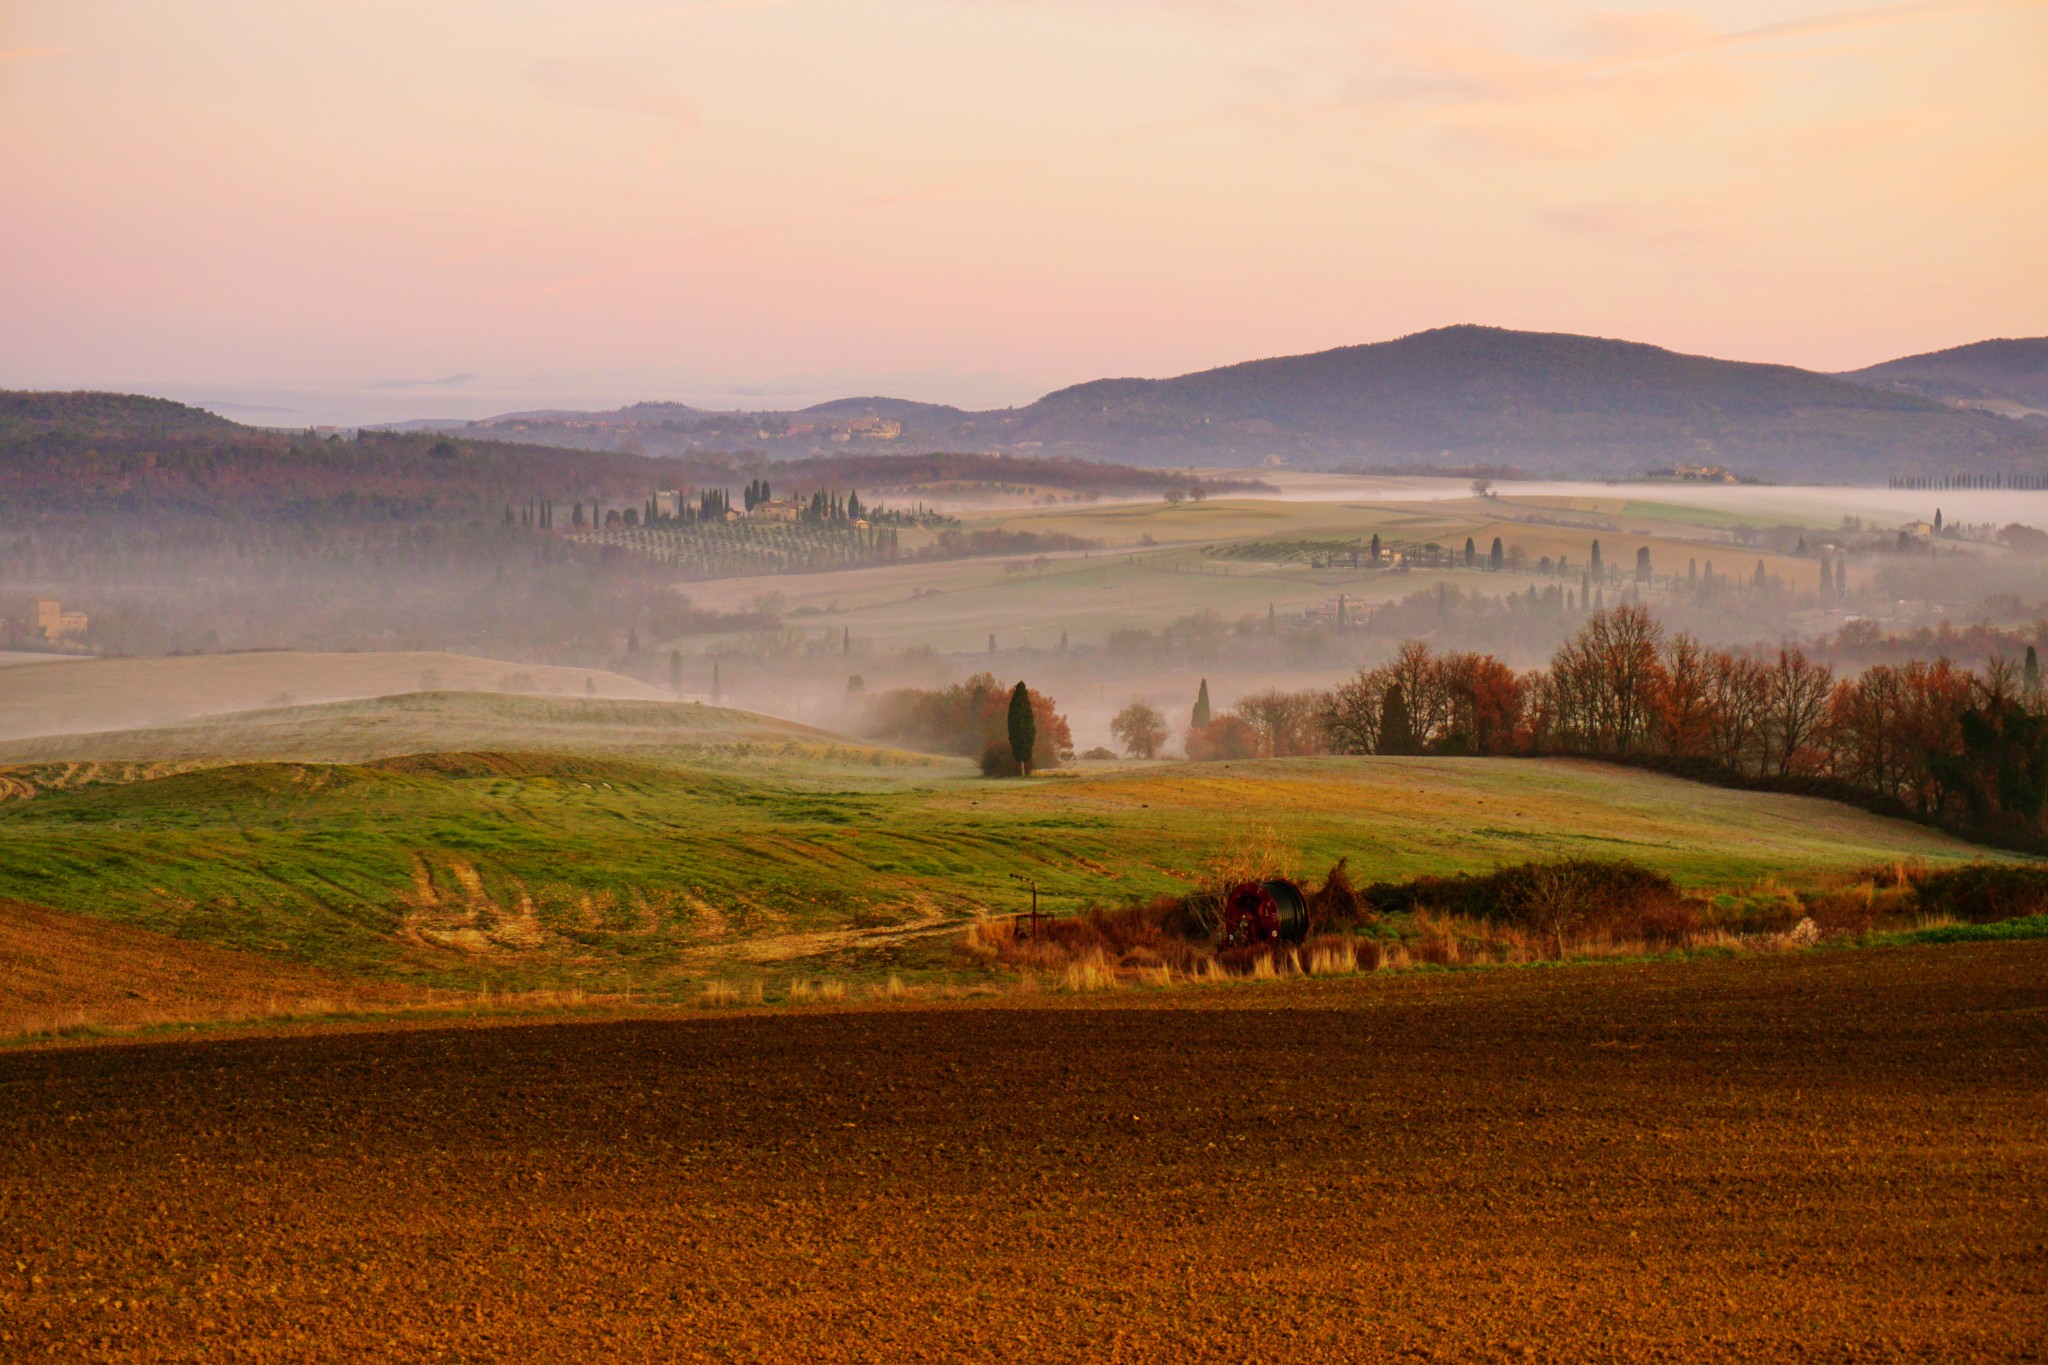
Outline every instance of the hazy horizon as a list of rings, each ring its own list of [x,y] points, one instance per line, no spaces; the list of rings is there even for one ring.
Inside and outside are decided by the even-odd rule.
[[[2040,334],[2048,303],[2038,232],[2048,214],[2048,10],[2037,0],[1925,0],[1893,5],[1615,4],[1340,7],[1308,0],[1115,5],[894,0],[853,13],[805,0],[394,5],[348,0],[278,9],[207,0],[169,10],[29,0],[0,17],[0,253],[12,325],[0,339],[0,385],[154,392],[282,423],[373,421],[665,399],[716,407],[790,406],[868,392],[988,408],[1101,376],[1156,376],[1382,339],[1458,322],[1619,337],[1695,353],[1837,371],[1995,336]]]

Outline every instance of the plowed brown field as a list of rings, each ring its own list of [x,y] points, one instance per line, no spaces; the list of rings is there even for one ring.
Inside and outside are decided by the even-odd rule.
[[[1765,959],[1222,987],[1039,1005],[376,1032],[15,1052],[0,1064],[0,1358],[530,1361],[1036,1359],[2014,1360],[2040,1358],[2048,1313],[2048,943],[1798,954]]]

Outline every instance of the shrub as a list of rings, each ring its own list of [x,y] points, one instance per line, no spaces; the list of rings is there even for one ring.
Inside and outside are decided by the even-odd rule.
[[[1697,917],[1666,876],[1624,860],[1567,859],[1519,864],[1488,874],[1417,878],[1404,883],[1377,883],[1360,894],[1368,914],[1431,911],[1540,931],[1560,953],[1568,936],[1594,934],[1615,938],[1658,938],[1673,942],[1697,924]]]
[[[1006,778],[1020,776],[1022,771],[1015,757],[1008,739],[989,743],[981,758],[981,771],[985,778]]]
[[[1250,759],[1260,757],[1261,745],[1258,732],[1242,718],[1232,713],[1215,716],[1206,726],[1188,729],[1185,739],[1188,757],[1197,762]]]
[[[1307,895],[1311,933],[1322,933],[1331,929],[1356,925],[1367,917],[1368,908],[1348,878],[1348,858],[1341,858],[1331,869],[1322,886]]]
[[[1967,923],[1980,924],[2030,916],[2048,911],[2048,867],[1981,863],[1919,875],[1913,889],[1921,913],[1931,915],[1946,915]]]

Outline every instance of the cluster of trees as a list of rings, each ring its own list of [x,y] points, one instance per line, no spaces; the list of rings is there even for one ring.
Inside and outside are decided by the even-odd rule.
[[[1074,746],[1069,723],[1050,696],[1029,689],[1022,681],[1007,687],[985,671],[951,686],[935,689],[899,688],[878,695],[869,703],[863,729],[868,736],[934,751],[982,759],[984,771],[992,775],[1055,768],[1073,757]]]
[[[867,511],[862,505],[856,492],[849,492],[843,499],[834,493],[821,490],[814,492],[803,514],[806,520],[823,524],[849,524],[854,521],[866,519]]]
[[[1793,646],[1755,655],[1707,648],[1690,634],[1669,632],[1642,606],[1627,605],[1596,614],[1558,648],[1548,667],[1518,674],[1490,654],[1435,650],[1421,641],[1406,642],[1392,660],[1326,692],[1265,692],[1242,698],[1235,711],[1212,715],[1204,680],[1184,739],[1190,759],[1204,760],[1321,753],[1527,755],[1563,754],[1656,765],[1699,777],[1831,794],[2004,842],[2037,846],[2048,833],[2048,695],[2035,646],[1972,671],[1946,659],[1875,665],[1846,678]],[[1118,715],[1112,731],[1132,754],[1150,756],[1165,743],[1165,719],[1141,701]]]

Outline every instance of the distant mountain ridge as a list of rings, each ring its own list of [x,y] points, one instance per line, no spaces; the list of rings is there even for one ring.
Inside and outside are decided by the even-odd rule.
[[[1893,360],[1847,373],[1844,377],[1857,382],[1957,404],[1983,405],[1993,410],[2024,409],[2048,417],[2048,338],[1994,339]]]
[[[1958,405],[1947,391],[1920,392],[1899,376],[1826,375],[1789,366],[1720,360],[1630,341],[1459,324],[1381,342],[1260,360],[1164,379],[1110,378],[1065,387],[1022,407],[980,412],[886,397],[847,398],[791,412],[713,412],[677,404],[639,404],[610,413],[515,415],[473,425],[497,438],[685,454],[708,449],[757,448],[777,456],[814,455],[839,444],[863,451],[994,451],[1162,466],[1289,464],[1326,468],[1516,467],[1537,475],[1625,477],[1680,463],[1724,466],[1739,474],[1773,480],[1878,481],[1899,473],[2048,472],[2048,430]],[[2029,350],[2009,368],[2026,375]],[[2048,347],[2045,340],[1986,346]]]

